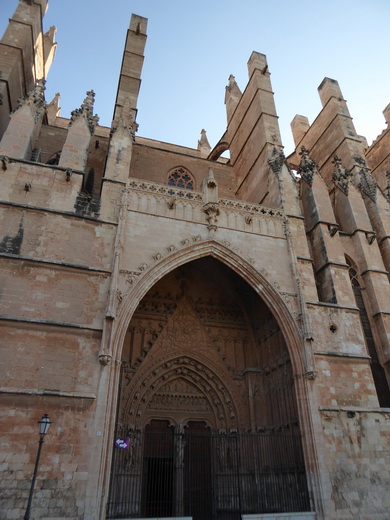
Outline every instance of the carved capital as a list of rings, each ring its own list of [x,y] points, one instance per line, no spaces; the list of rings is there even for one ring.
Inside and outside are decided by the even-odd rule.
[[[106,366],[107,365],[111,362],[113,356],[105,354],[100,354],[99,357],[99,362],[102,366]]]
[[[315,380],[317,378],[318,374],[318,372],[314,370],[309,370],[311,371],[307,371],[304,375],[304,378],[310,380]]]

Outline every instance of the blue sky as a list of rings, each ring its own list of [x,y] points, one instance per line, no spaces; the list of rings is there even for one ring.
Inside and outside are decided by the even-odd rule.
[[[248,81],[247,62],[253,49],[266,54],[268,61],[285,152],[289,154],[294,148],[289,124],[296,113],[306,115],[311,123],[321,109],[317,88],[325,76],[337,79],[347,102],[358,133],[366,136],[369,143],[386,127],[382,111],[390,101],[389,30],[390,0],[338,0],[316,1],[210,0],[49,0],[49,8],[44,20],[45,31],[52,25],[56,25],[58,46],[56,57],[48,77],[46,96],[49,102],[57,91],[61,93],[62,115],[68,118],[71,110],[80,106],[86,91],[92,88],[96,93],[95,111],[100,117],[100,124],[110,127],[125,37],[132,12],[148,18],[148,36],[138,109],[139,135],[195,148],[202,128],[206,129],[211,146],[215,146],[226,127],[224,93],[229,75],[234,74],[242,91]],[[1,33],[17,4],[17,0],[1,0]]]

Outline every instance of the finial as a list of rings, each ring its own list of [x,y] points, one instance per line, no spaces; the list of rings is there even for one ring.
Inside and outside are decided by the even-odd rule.
[[[316,163],[310,158],[309,153],[309,149],[308,151],[303,145],[299,154],[302,158],[298,167],[298,172],[304,181],[310,186],[312,187],[314,174],[317,172],[318,174],[318,169]]]
[[[337,187],[348,197],[349,185],[349,179],[352,175],[350,171],[344,168],[342,164],[341,159],[335,154],[332,162],[335,166],[335,171],[332,176],[332,179],[336,187]]]
[[[73,123],[79,119],[80,117],[84,117],[86,119],[91,135],[94,131],[95,127],[99,120],[99,118],[97,115],[93,115],[93,110],[95,94],[93,90],[91,90],[86,92],[86,97],[80,108],[76,109],[71,112],[71,119],[69,125],[70,128]]]
[[[274,146],[272,154],[268,161],[268,163],[275,174],[279,174],[283,165],[285,161],[285,157],[283,151],[280,149],[278,149]]]
[[[358,189],[371,199],[374,202],[376,202],[377,184],[373,177],[368,169],[367,164],[364,158],[359,155],[354,155],[352,157],[357,165],[361,168],[358,173],[360,180],[358,185]]]
[[[203,128],[201,131],[201,136],[199,141],[198,139],[198,145],[197,149],[200,151],[202,156],[207,157],[210,152],[211,148],[211,147],[207,138],[206,132]]]

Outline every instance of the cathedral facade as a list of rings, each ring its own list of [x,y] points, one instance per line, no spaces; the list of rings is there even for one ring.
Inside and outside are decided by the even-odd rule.
[[[128,29],[111,128],[99,126],[94,110],[94,91],[80,94],[81,105],[67,119],[60,116],[58,95],[50,102],[44,99],[45,80],[55,53],[54,28],[42,34],[42,20],[48,0],[21,0],[0,44],[0,164],[1,350],[3,365],[1,380],[1,488],[0,519],[22,518],[27,505],[38,440],[36,423],[45,412],[53,423],[45,439],[33,497],[31,518],[76,520],[191,517],[195,520],[283,519],[292,520],[389,520],[390,451],[390,130],[388,126],[371,146],[357,134],[338,82],[325,77],[318,89],[323,108],[311,126],[305,116],[297,115],[291,125],[296,148],[290,156],[284,156],[266,56],[254,51],[248,61],[248,84],[242,92],[231,75],[225,93],[227,130],[213,149],[203,129],[196,150],[137,135],[137,103],[146,39],[147,19],[133,14]],[[383,113],[390,124],[390,104]]]

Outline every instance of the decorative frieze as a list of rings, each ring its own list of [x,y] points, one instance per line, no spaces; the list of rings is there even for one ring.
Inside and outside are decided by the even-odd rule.
[[[127,189],[130,191],[132,190],[141,191],[158,194],[164,195],[168,195],[171,197],[175,197],[203,202],[203,194],[199,192],[192,190],[177,188],[171,186],[148,182],[144,181],[130,180],[127,185]]]

